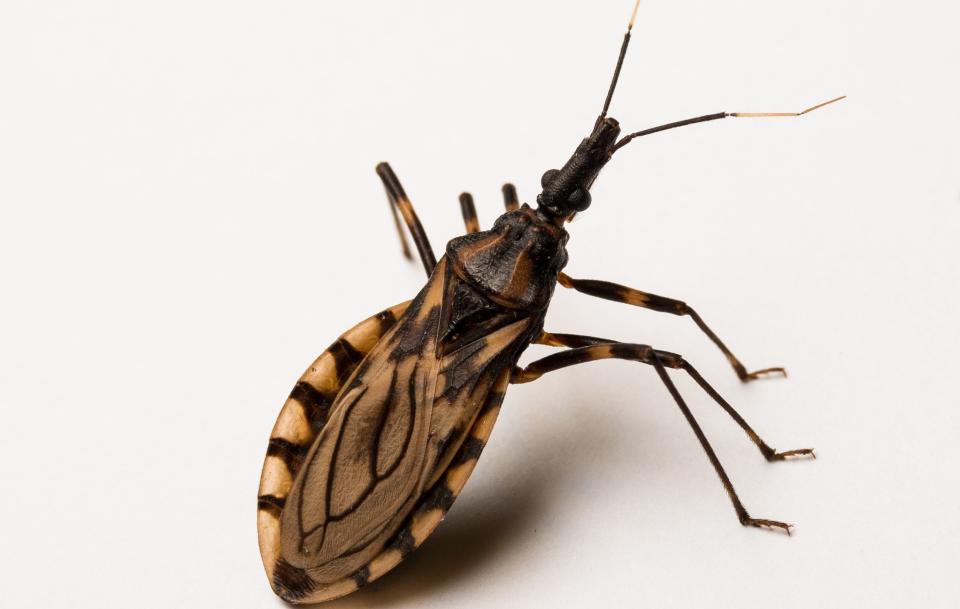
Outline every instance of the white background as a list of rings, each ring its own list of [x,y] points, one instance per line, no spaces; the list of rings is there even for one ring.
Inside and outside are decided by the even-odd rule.
[[[438,249],[461,230],[456,195],[472,190],[485,226],[500,212],[499,185],[511,179],[531,202],[543,170],[560,165],[593,124],[611,72],[631,2],[164,2],[4,2],[0,9],[0,474],[0,606],[14,608],[204,608],[282,607],[267,586],[257,552],[254,502],[265,442],[280,406],[301,370],[345,328],[384,307],[411,297],[424,281],[420,266],[401,259],[374,163],[392,161]],[[950,2],[732,0],[720,2],[650,0],[643,5],[612,113],[629,130],[716,111],[796,110],[843,93],[849,100],[800,119],[728,120],[650,136],[619,152],[593,188],[593,207],[570,226],[570,275],[612,280],[689,301],[750,367],[786,364],[792,377],[743,386],[691,321],[564,292],[556,296],[547,328],[639,341],[685,354],[777,449],[816,446],[819,460],[768,465],[731,421],[688,378],[676,377],[753,515],[796,523],[794,537],[740,527],[719,482],[682,417],[650,368],[625,362],[595,362],[510,390],[498,427],[468,487],[434,537],[392,574],[332,607],[951,607],[958,603],[958,354],[960,123],[958,8]]]

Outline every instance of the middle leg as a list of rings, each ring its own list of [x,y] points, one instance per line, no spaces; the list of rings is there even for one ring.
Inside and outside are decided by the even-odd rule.
[[[505,208],[507,212],[513,211],[519,208],[519,203],[516,188],[512,183],[505,183],[501,188]]]
[[[524,368],[516,368],[511,379],[511,383],[522,383],[534,381],[548,372],[575,365],[603,359],[624,359],[653,366],[691,427],[726,490],[740,522],[745,526],[781,529],[789,534],[792,525],[778,521],[751,517],[739,498],[730,479],[701,428],[667,372],[665,368],[685,369],[683,358],[677,354],[656,350],[647,345],[624,343],[601,343],[573,348],[535,361]],[[812,454],[812,450],[804,449],[800,451],[790,451],[783,453],[781,459],[791,455]],[[591,337],[579,337],[587,341],[598,340]],[[709,392],[712,398],[717,393],[710,388]],[[702,380],[697,373],[693,378]],[[552,337],[572,335],[547,335]],[[558,344],[548,342],[544,344]]]
[[[471,194],[467,192],[463,192],[459,196],[461,211],[467,233],[475,233],[480,231],[480,226],[473,198]]]
[[[459,195],[459,200],[464,223],[467,233],[474,233],[480,231],[480,227],[473,197],[469,192],[464,192]],[[502,191],[505,209],[509,212],[519,208],[519,204],[516,189],[512,183],[505,183],[502,187]]]
[[[730,403],[717,392],[689,362],[680,357],[678,368],[684,370],[741,428],[756,446],[767,461],[772,462],[785,460],[791,457],[809,456],[816,458],[813,449],[797,449],[779,452],[766,443]],[[583,335],[551,333],[545,331],[534,341],[538,344],[561,347],[578,348],[596,345],[604,345],[625,344],[618,341]]]

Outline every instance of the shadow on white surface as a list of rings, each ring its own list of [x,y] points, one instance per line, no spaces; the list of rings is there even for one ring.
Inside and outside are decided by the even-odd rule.
[[[435,596],[456,586],[458,582],[510,550],[512,546],[524,543],[525,536],[530,535],[543,508],[546,478],[534,470],[527,470],[524,481],[498,498],[478,497],[468,489],[464,490],[472,496],[458,500],[445,520],[425,543],[392,571],[363,589],[339,600],[314,606],[337,608],[404,605],[413,606],[419,601]]]
[[[502,581],[503,572],[517,561],[540,560],[539,569],[550,569],[550,550],[543,545],[565,492],[583,487],[583,480],[599,461],[609,461],[626,451],[636,453],[637,459],[609,462],[605,465],[625,478],[643,484],[644,469],[656,467],[654,460],[643,459],[643,451],[630,451],[631,446],[657,431],[649,429],[631,429],[616,417],[589,414],[604,398],[574,390],[561,398],[549,391],[518,391],[516,387],[508,395],[492,438],[468,484],[443,522],[421,547],[389,573],[359,591],[335,601],[312,606],[342,609],[357,607],[433,606],[455,590],[475,587],[480,582]]]
[[[350,596],[321,606],[341,608],[377,606],[415,605],[417,601],[432,597],[456,586],[458,581],[495,560],[513,545],[523,543],[524,536],[532,531],[542,505],[540,484],[532,481],[498,501],[472,501],[462,510],[453,509],[451,514],[425,544],[390,573]]]

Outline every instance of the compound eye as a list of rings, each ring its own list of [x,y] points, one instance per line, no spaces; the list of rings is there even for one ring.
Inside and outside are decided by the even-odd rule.
[[[589,207],[591,203],[591,195],[586,189],[578,188],[568,196],[568,208],[572,211],[576,212],[583,211]]]
[[[558,169],[550,169],[543,174],[541,178],[541,188],[547,188],[549,184],[555,180],[556,176],[560,173]]]

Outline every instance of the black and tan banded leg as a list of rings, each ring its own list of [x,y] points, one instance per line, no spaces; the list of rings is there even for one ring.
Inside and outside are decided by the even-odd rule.
[[[519,203],[516,188],[512,183],[505,183],[502,187],[502,191],[505,208],[507,212],[513,211],[519,208]]]
[[[689,316],[701,330],[721,351],[726,357],[741,381],[746,382],[770,375],[787,375],[785,369],[781,367],[766,368],[750,372],[714,332],[706,324],[695,310],[682,301],[656,295],[606,281],[577,279],[572,278],[561,272],[558,277],[558,282],[563,286],[588,295],[680,316]]]
[[[428,276],[432,273],[433,269],[436,265],[436,259],[428,238],[418,217],[411,203],[397,177],[388,163],[383,162],[377,165],[376,170],[384,185],[396,227],[400,238],[404,256],[409,259],[411,255],[397,212],[398,209],[412,236],[422,263]]]
[[[746,422],[699,374],[695,369],[678,354],[657,350],[647,345],[629,343],[605,342],[600,338],[572,335],[544,333],[537,342],[556,346],[579,345],[562,352],[534,361],[525,367],[516,369],[511,379],[511,383],[524,383],[533,381],[550,372],[574,365],[605,359],[621,359],[652,365],[687,420],[726,490],[741,524],[754,527],[778,528],[789,534],[791,525],[778,521],[751,517],[739,498],[728,476],[703,431],[666,371],[666,367],[685,370],[748,434],[769,461],[777,461],[796,456],[813,456],[813,449],[800,449],[778,453],[764,443]]]
[[[462,215],[467,233],[474,233],[480,231],[480,226],[473,198],[470,193],[465,192],[460,194],[459,199]],[[515,186],[510,183],[505,183],[502,187],[502,191],[505,209],[509,212],[519,208],[519,202]]]
[[[463,192],[459,196],[461,211],[467,233],[475,233],[480,231],[480,226],[473,198],[471,194],[467,192]]]
[[[689,362],[681,358],[681,368],[738,424],[757,447],[766,460],[772,462],[785,460],[790,457],[803,456],[815,456],[811,449],[803,449],[778,452],[767,444],[752,428],[747,422],[702,376]],[[590,336],[542,332],[535,342],[544,345],[559,347],[577,348],[598,345],[623,344],[618,341]]]

